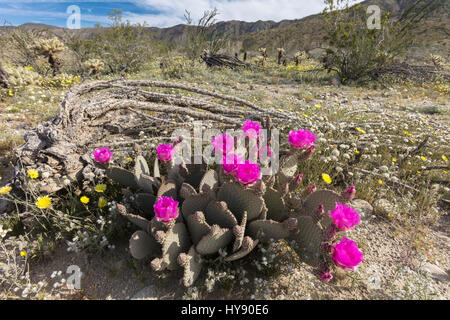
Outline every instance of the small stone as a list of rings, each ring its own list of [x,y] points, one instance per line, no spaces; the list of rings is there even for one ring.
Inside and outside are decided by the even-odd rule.
[[[360,220],[365,220],[369,219],[372,215],[374,209],[373,208],[367,201],[360,199],[354,199],[349,205],[357,211],[360,216]]]
[[[388,201],[385,199],[379,199],[375,201],[373,206],[374,208],[375,213],[386,216],[393,213],[395,210],[394,206]]]
[[[445,282],[449,281],[449,277],[447,273],[439,267],[433,264],[426,262],[421,268],[422,271],[425,272],[429,273],[431,277],[432,278],[438,281]]]

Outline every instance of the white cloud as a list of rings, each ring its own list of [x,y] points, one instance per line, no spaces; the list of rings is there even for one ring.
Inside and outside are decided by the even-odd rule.
[[[217,8],[219,13],[217,17],[218,21],[239,20],[251,22],[262,20],[271,20],[278,21],[286,19],[299,19],[309,15],[318,13],[322,11],[324,7],[323,0],[163,0],[140,0],[131,1],[141,7],[159,12],[157,21],[148,20],[147,22],[152,25],[165,26],[174,25],[165,23],[183,23],[185,10],[190,11],[193,18],[197,19],[202,15],[204,11]]]

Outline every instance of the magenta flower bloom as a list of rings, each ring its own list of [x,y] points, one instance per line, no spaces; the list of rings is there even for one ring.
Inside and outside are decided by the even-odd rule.
[[[174,152],[174,149],[172,145],[170,144],[162,144],[158,146],[156,150],[158,159],[162,161],[163,162],[169,162],[172,160]]]
[[[349,230],[354,226],[360,224],[360,217],[358,213],[352,208],[346,205],[340,203],[336,203],[335,209],[329,211],[330,216],[333,220],[333,221],[337,228],[341,231],[345,231]]]
[[[336,265],[346,270],[354,270],[358,266],[360,262],[364,260],[363,253],[360,251],[356,242],[345,237],[343,237],[340,243],[334,244],[333,249],[332,259]]]
[[[253,138],[258,138],[261,127],[259,123],[258,122],[254,122],[250,120],[246,120],[243,126],[242,125],[242,129],[244,132],[246,137]]]
[[[303,176],[305,176],[301,173],[297,176],[296,180],[297,184],[301,184],[303,180]]]
[[[97,148],[93,153],[95,161],[102,164],[105,164],[109,162],[113,154],[109,148]]]
[[[292,131],[290,132],[288,140],[292,148],[299,149],[307,148],[315,146],[314,142],[317,138],[313,133],[308,130],[301,130],[297,131]]]
[[[156,220],[165,223],[167,223],[174,219],[178,218],[179,214],[178,201],[175,200],[170,197],[160,197],[157,202],[154,206],[154,209]]]
[[[226,174],[232,175],[234,176],[237,170],[239,164],[241,164],[244,162],[242,156],[239,154],[229,153],[223,157],[221,164],[223,169]]]
[[[217,154],[221,154],[225,155],[229,153],[230,152],[234,151],[234,137],[230,135],[226,134],[222,134],[213,138],[211,142],[212,142],[214,149],[215,153]]]
[[[248,186],[250,186],[256,183],[262,176],[259,164],[253,164],[248,160],[243,163],[244,164],[239,164],[237,169],[236,176],[237,180],[242,184]]]

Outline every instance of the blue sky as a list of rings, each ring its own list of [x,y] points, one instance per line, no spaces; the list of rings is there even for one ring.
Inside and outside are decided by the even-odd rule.
[[[19,25],[25,23],[42,23],[66,28],[66,23],[70,14],[66,13],[67,8],[72,5],[77,5],[81,12],[81,27],[91,27],[97,24],[105,25],[109,24],[108,13],[116,9],[123,11],[124,18],[134,23],[141,23],[146,22],[149,26],[168,27],[185,22],[184,17],[185,9],[189,10],[194,18],[198,18],[205,10],[218,9],[219,13],[217,19],[221,21],[240,20],[252,22],[259,20],[270,20],[279,21],[285,19],[297,19],[320,12],[324,9],[323,0],[138,0],[126,1],[122,0],[108,1],[99,1],[35,0],[0,0],[0,24],[7,23],[14,25]]]

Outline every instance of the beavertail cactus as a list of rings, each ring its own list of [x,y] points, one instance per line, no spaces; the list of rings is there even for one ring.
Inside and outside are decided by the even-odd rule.
[[[303,261],[315,267],[319,280],[328,281],[332,278],[330,271],[332,265],[353,269],[362,261],[362,256],[352,243],[334,244],[337,232],[351,228],[359,223],[359,217],[355,210],[345,205],[355,194],[354,186],[340,193],[329,190],[317,190],[305,186],[303,191],[297,190],[301,187],[303,175],[298,173],[298,163],[308,157],[316,137],[307,130],[292,131],[289,140],[292,148],[280,158],[280,172],[262,178],[259,164],[237,161],[231,165],[236,166],[232,171],[226,162],[210,168],[205,164],[188,164],[174,165],[172,161],[162,161],[166,174],[161,176],[158,159],[161,151],[157,152],[153,177],[145,159],[138,154],[133,172],[107,164],[107,175],[124,186],[137,192],[134,196],[139,215],[129,213],[124,206],[118,204],[118,211],[141,229],[132,235],[130,242],[130,253],[137,259],[151,258],[151,269],[156,271],[184,269],[183,283],[186,287],[192,285],[201,274],[204,261],[213,258],[219,258],[226,262],[231,262],[248,256],[261,241],[287,239],[294,244],[294,249]],[[227,147],[228,136],[222,135],[212,140],[216,151],[225,156],[234,151]],[[246,122],[246,126],[260,130],[254,123]],[[299,194],[305,194],[304,201]]]

